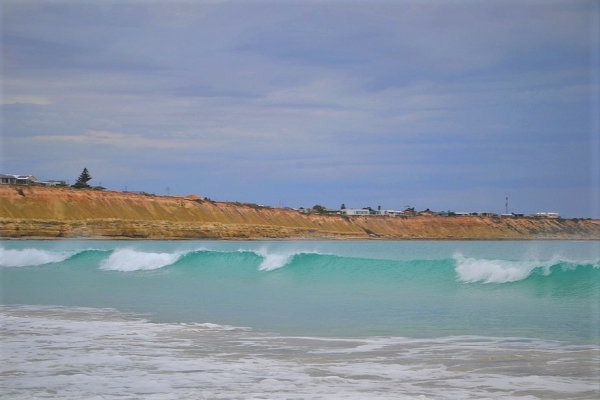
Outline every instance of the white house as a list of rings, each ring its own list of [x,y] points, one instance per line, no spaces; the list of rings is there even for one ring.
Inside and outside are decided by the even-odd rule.
[[[399,211],[391,210],[377,210],[375,213],[375,215],[382,216],[390,216],[403,215],[403,212]]]
[[[367,209],[342,209],[341,211],[343,215],[354,216],[358,215],[359,216],[368,216],[370,213],[371,212]]]
[[[36,177],[32,175],[24,175],[4,174],[0,174],[0,184],[18,184],[27,185],[33,183],[37,181]]]

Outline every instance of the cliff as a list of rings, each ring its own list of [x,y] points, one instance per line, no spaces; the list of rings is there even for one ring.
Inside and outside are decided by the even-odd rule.
[[[120,238],[161,239],[365,239],[373,238],[388,239],[600,239],[600,220],[564,220],[517,218],[458,217],[345,217],[333,215],[304,215],[292,210],[231,203],[205,201],[192,197],[188,198],[144,195],[140,194],[26,186],[0,185],[0,238]]]

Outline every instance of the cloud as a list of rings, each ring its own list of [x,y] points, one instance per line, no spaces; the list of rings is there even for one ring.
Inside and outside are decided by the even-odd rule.
[[[11,95],[7,96],[1,96],[0,104],[4,105],[19,104],[47,105],[52,104],[51,100],[44,96],[26,95]]]
[[[209,3],[173,2],[6,2],[1,36],[3,44],[2,98],[3,162],[13,170],[20,168],[59,172],[63,167],[76,176],[85,160],[121,185],[133,175],[150,187],[170,186],[202,185],[184,189],[214,197],[249,198],[268,204],[271,196],[308,199],[351,203],[350,195],[367,204],[369,197],[423,199],[423,192],[443,197],[436,189],[442,188],[461,201],[472,194],[474,203],[491,201],[485,190],[495,193],[530,186],[531,203],[554,190],[570,191],[574,184],[582,186],[589,175],[590,111],[598,94],[591,85],[589,60],[594,49],[590,41],[592,0],[573,2],[473,2],[417,1],[364,3],[352,1],[288,3],[213,2]]]
[[[149,137],[139,134],[127,134],[108,131],[87,130],[84,135],[54,135],[32,136],[22,140],[32,142],[66,142],[74,145],[91,146],[110,146],[127,151],[133,149],[139,150],[148,149],[170,150],[201,149],[208,150],[207,147],[214,147],[220,144],[217,140],[209,143],[197,137],[187,137],[187,134],[180,137],[172,134],[167,137],[160,138],[154,137]]]

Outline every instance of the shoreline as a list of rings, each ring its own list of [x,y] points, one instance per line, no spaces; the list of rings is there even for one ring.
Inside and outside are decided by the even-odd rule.
[[[6,237],[0,236],[0,241],[59,241],[63,240],[84,241],[149,241],[147,242],[158,241],[189,242],[196,241],[219,242],[275,242],[298,241],[322,241],[375,242],[379,241],[384,242],[430,242],[434,241],[467,242],[517,242],[550,241],[595,242],[594,241],[600,242],[600,238],[561,238],[557,237],[549,238],[540,237],[534,238],[305,238],[214,238],[150,238],[128,237],[92,237],[88,236],[76,237],[59,237],[37,236],[15,237]]]

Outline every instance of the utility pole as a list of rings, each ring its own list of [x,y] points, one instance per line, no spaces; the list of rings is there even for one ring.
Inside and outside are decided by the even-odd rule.
[[[507,196],[506,198],[505,208],[506,210],[506,214],[508,214],[508,202],[509,198]]]

